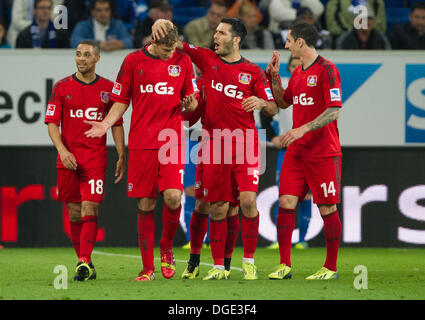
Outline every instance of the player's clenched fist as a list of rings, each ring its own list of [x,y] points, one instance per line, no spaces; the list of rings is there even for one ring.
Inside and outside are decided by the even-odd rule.
[[[89,130],[85,132],[86,137],[92,138],[96,138],[101,137],[106,134],[106,133],[110,126],[106,123],[104,122],[92,121],[88,121],[84,120],[84,124],[85,123],[92,126]]]

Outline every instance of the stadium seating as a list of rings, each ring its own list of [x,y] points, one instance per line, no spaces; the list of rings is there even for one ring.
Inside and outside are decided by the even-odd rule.
[[[404,0],[384,0],[386,8],[401,8],[405,7],[406,1]]]
[[[178,7],[174,7],[173,12],[173,20],[182,28],[190,21],[191,21],[200,17],[205,16],[208,10],[208,7],[202,7],[180,6]],[[182,0],[185,1],[189,1],[187,0]]]
[[[391,25],[404,23],[409,21],[410,8],[399,8],[389,7],[391,8],[386,8],[387,22],[387,24]]]
[[[409,3],[410,7],[415,4],[415,3],[425,1],[423,0],[409,0]]]

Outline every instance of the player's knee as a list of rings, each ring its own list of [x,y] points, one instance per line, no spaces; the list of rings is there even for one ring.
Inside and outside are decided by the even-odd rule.
[[[99,204],[91,202],[85,203],[83,202],[81,210],[81,214],[83,217],[86,216],[97,216],[98,214],[98,212]]]
[[[279,207],[286,209],[295,209],[297,204],[297,199],[296,197],[292,197],[280,196],[279,199]]]
[[[332,205],[318,205],[319,211],[321,216],[325,216],[335,212],[337,209],[336,203]]]
[[[229,205],[228,202],[216,202],[212,204],[211,205],[211,219],[214,220],[221,220],[225,218],[226,218],[228,210]]]
[[[181,202],[181,192],[177,190],[173,191],[169,191],[166,193],[164,193],[164,201],[168,207],[172,209],[176,209],[180,206]]]
[[[202,199],[197,199],[195,205],[195,209],[198,213],[208,215],[210,210],[210,206],[208,202],[207,202]]]
[[[256,202],[256,198],[255,194],[251,195],[253,194],[242,195],[241,193],[240,200],[240,205],[241,209],[244,214],[247,213],[257,211]]]
[[[67,207],[69,215],[70,221],[75,222],[80,221],[82,216],[81,215],[81,204],[77,203],[67,203]]]

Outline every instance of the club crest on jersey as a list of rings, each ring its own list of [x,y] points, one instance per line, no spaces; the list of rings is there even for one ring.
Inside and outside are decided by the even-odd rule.
[[[116,95],[120,95],[121,94],[122,86],[120,83],[116,82],[114,85],[112,92],[113,93]]]
[[[55,111],[55,105],[53,104],[48,104],[47,110],[46,111],[46,115],[49,116],[53,116]]]
[[[110,99],[109,98],[109,92],[102,91],[100,94],[101,100],[104,103],[109,103]]]
[[[170,65],[168,68],[169,75],[173,77],[176,77],[180,75],[181,71],[181,67],[178,65]]]
[[[128,186],[127,187],[129,192],[132,192],[133,190],[133,184],[132,183],[128,183]]]
[[[252,78],[251,74],[245,73],[240,73],[239,76],[239,82],[243,84],[248,85],[250,82]]]
[[[307,79],[307,86],[312,87],[316,86],[317,82],[317,76],[315,75],[310,75]]]

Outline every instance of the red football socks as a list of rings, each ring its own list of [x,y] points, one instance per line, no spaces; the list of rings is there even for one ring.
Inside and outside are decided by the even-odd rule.
[[[286,209],[279,207],[277,219],[277,231],[279,247],[280,255],[280,264],[284,263],[288,266],[291,266],[291,257],[292,235],[293,231],[295,227],[295,209]]]
[[[71,241],[78,258],[80,257],[80,239],[82,227],[83,224],[81,220],[79,221],[70,221]]]
[[[82,222],[82,226],[80,240],[80,254],[79,261],[83,261],[87,263],[91,263],[91,256],[94,246],[96,239],[98,226],[97,221],[98,223],[98,216],[83,216],[81,222]]]
[[[332,271],[337,271],[336,263],[337,265],[337,259],[340,240],[341,230],[341,222],[338,213],[338,209],[336,211],[326,216],[322,216],[324,224],[324,230],[326,245],[327,253],[325,262],[324,267]]]
[[[138,229],[138,239],[144,270],[154,270],[154,251],[155,231],[155,227],[153,211],[143,211],[139,210],[138,213],[137,225]]]
[[[227,217],[227,221],[228,231],[225,247],[225,258],[231,258],[236,242],[239,232],[240,226],[239,215],[237,214],[231,217]]]
[[[259,230],[259,213],[255,218],[249,218],[242,215],[241,222],[241,233],[243,242],[244,254],[243,258],[250,258],[250,259],[254,258],[254,254],[256,250]]]
[[[179,222],[181,210],[181,204],[178,208],[174,209],[169,208],[166,204],[164,204],[163,213],[162,218],[163,216],[163,222],[162,237],[160,241],[160,247],[164,249],[172,249],[174,237],[179,226]]]
[[[208,215],[198,213],[195,209],[191,217],[190,226],[190,254],[200,254],[202,249],[203,241],[207,232],[208,224]]]
[[[210,231],[209,235],[210,239],[210,245],[212,257],[215,265],[224,266],[224,255],[228,230],[227,222],[227,218],[220,220],[214,220],[210,219]]]

